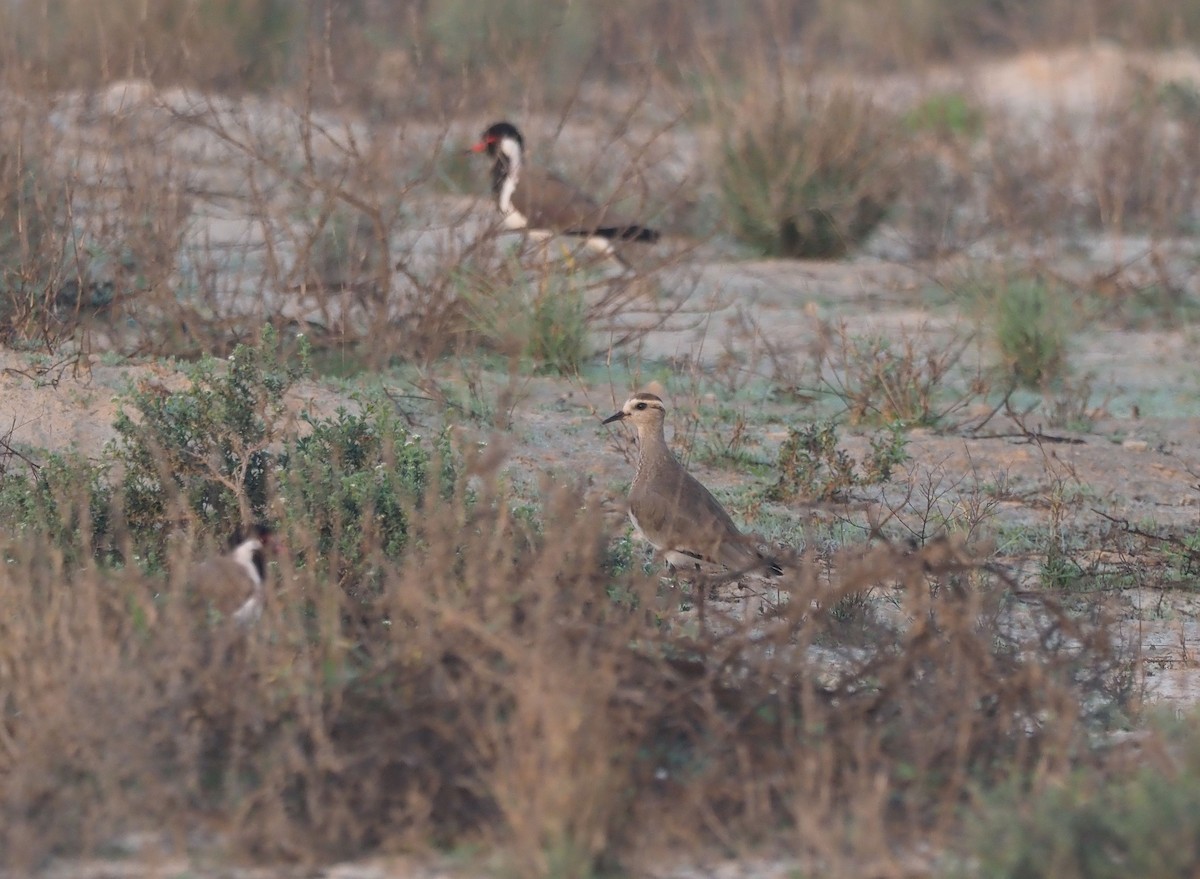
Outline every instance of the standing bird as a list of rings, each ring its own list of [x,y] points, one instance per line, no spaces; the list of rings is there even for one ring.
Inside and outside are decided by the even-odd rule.
[[[698,561],[718,563],[733,571],[763,570],[779,576],[784,571],[777,560],[761,552],[754,537],[742,533],[712,494],[682,466],[667,445],[664,434],[665,406],[659,397],[650,393],[637,393],[603,424],[629,419],[637,430],[639,457],[628,499],[630,518],[636,530],[665,556],[672,568],[688,565],[697,566]]]
[[[544,240],[554,235],[583,237],[588,247],[623,262],[616,250],[615,243],[635,242],[654,243],[661,237],[657,230],[623,219],[557,175],[525,164],[523,136],[513,124],[501,121],[484,130],[481,141],[470,148],[470,152],[485,153],[493,159],[492,186],[505,229],[525,231],[533,240]]]
[[[257,524],[246,537],[239,532],[230,540],[231,550],[227,553],[203,562],[189,573],[189,584],[196,599],[218,614],[222,620],[231,618],[238,627],[247,627],[257,623],[261,617],[265,602],[265,553],[274,546],[272,531],[267,525]]]

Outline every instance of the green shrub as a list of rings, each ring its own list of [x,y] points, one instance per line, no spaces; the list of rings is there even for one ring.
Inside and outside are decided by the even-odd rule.
[[[960,93],[950,92],[931,95],[903,115],[903,123],[906,130],[913,134],[928,134],[940,139],[964,138],[973,140],[982,133],[984,119],[982,110]]]
[[[842,91],[820,96],[811,92],[799,100],[780,97],[769,108],[752,101],[730,114],[732,118],[717,161],[718,183],[724,208],[735,236],[767,255],[806,258],[833,258],[842,256],[866,239],[882,220],[898,194],[897,172],[904,150],[903,128],[892,114],[855,92]]]
[[[484,348],[525,361],[536,371],[570,375],[576,373],[590,354],[588,307],[584,295],[586,282],[583,275],[542,269],[529,271],[512,262],[500,273],[479,271],[461,274],[460,292],[467,305],[469,331]]]
[[[302,344],[295,360],[281,359],[274,332],[268,327],[259,346],[238,346],[225,365],[208,358],[191,369],[190,386],[173,392],[149,385],[130,390],[115,424],[118,434],[92,480],[105,487],[105,467],[121,474],[117,485],[98,493],[93,520],[105,525],[109,505],[119,508],[121,524],[133,536],[136,552],[145,558],[161,559],[167,538],[180,521],[195,523],[202,531],[223,538],[250,520],[283,518],[285,527],[300,524],[317,538],[312,551],[329,559],[339,578],[369,562],[366,546],[394,559],[406,548],[410,518],[435,476],[448,491],[454,484],[454,470],[445,440],[436,444],[441,470],[433,471],[434,451],[429,443],[410,431],[387,399],[360,400],[361,412],[340,411],[329,420],[302,415],[308,431],[302,437],[287,429],[286,394],[307,370],[307,348]],[[56,515],[48,489],[19,504],[20,490],[9,489],[22,521],[35,515],[49,521]]]
[[[968,837],[967,857],[974,864],[967,875],[981,879],[1121,879],[1128,877],[1192,877],[1200,872],[1200,763],[1194,736],[1190,737],[1180,769],[1169,771],[1151,767],[1120,781],[1096,775],[1078,775],[1060,787],[1032,796],[1011,788],[990,798],[978,823]]]
[[[1033,389],[1041,389],[1064,377],[1067,369],[1067,345],[1069,333],[1069,310],[1062,299],[1062,292],[1036,280],[1020,280],[1007,283],[992,293],[993,331],[1004,369],[1019,385]]]
[[[23,133],[7,134],[11,129],[0,129],[0,300],[0,341],[10,344],[35,339],[52,344],[71,332],[71,324],[58,309],[58,297],[66,275],[69,234],[66,207],[69,191],[68,182],[39,160],[40,150],[34,148],[34,141]],[[32,128],[33,120],[21,120]]]
[[[399,557],[409,538],[410,514],[425,496],[431,478],[437,477],[445,490],[453,489],[454,473],[446,441],[438,442],[442,471],[434,473],[430,447],[407,429],[389,401],[378,399],[364,402],[358,414],[342,409],[330,420],[303,416],[312,433],[294,440],[278,461],[281,505],[288,522],[319,535],[316,548],[321,556],[335,559],[341,574],[363,561],[374,549],[391,558]]]
[[[542,284],[529,306],[528,323],[529,333],[525,353],[537,366],[539,370],[564,375],[576,374],[589,354],[587,308],[581,290],[575,285]]]
[[[797,498],[819,501],[844,499],[852,487],[889,482],[896,466],[907,459],[907,440],[901,424],[895,423],[870,439],[870,454],[860,463],[839,447],[836,426],[831,422],[820,422],[800,428],[790,427],[787,437],[781,445],[778,458],[779,480],[768,492],[768,498],[778,501],[787,501]]]
[[[218,533],[228,533],[248,521],[266,514],[269,475],[276,462],[273,448],[281,439],[281,427],[286,412],[285,395],[294,382],[307,372],[306,351],[291,365],[280,360],[275,332],[268,326],[258,347],[239,345],[224,364],[207,357],[190,369],[191,387],[172,393],[156,385],[142,385],[128,393],[119,414],[114,424],[118,437],[108,452],[122,468],[121,490],[129,527],[140,532],[160,529],[165,521],[185,514]]]
[[[0,519],[14,532],[29,531],[43,536],[53,544],[62,548],[85,547],[102,556],[110,556],[116,550],[111,520],[113,493],[108,480],[108,463],[93,462],[79,456],[52,454],[43,461],[32,476],[21,473],[0,476]]]

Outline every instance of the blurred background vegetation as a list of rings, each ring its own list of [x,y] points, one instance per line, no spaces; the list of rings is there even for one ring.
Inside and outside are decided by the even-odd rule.
[[[1130,47],[1178,47],[1200,39],[1200,5],[1152,0],[764,0],[751,6],[734,0],[613,0],[602,7],[568,0],[499,0],[484,5],[466,0],[332,0],[304,3],[270,0],[11,0],[0,7],[0,41],[6,56],[20,62],[5,65],[5,72],[35,73],[47,88],[88,87],[131,76],[208,88],[257,90],[306,84],[311,67],[323,72],[327,90],[345,89],[359,100],[386,104],[389,90],[420,91],[445,82],[473,81],[464,99],[503,89],[530,74],[561,84],[587,78],[625,80],[648,68],[686,80],[701,57],[733,74],[745,63],[774,53],[803,66],[835,59],[873,71],[1095,39],[1115,39]]]

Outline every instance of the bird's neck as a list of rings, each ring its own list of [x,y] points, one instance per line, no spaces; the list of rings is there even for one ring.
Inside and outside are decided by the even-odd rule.
[[[495,194],[500,195],[508,181],[514,186],[518,178],[522,165],[522,157],[520,147],[507,141],[502,143],[496,154],[495,160],[492,170],[492,186]]]
[[[246,573],[253,583],[256,592],[261,589],[265,576],[265,562],[262,544],[256,540],[247,540],[239,545],[232,554],[233,558]]]
[[[635,474],[635,481],[639,475],[654,469],[658,469],[676,460],[665,440],[664,428],[661,424],[656,426],[652,425],[639,426],[638,437],[639,456]]]

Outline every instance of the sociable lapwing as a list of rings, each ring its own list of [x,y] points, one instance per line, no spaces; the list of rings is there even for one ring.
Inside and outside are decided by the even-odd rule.
[[[628,420],[637,430],[639,455],[635,474],[628,497],[629,515],[635,529],[664,556],[673,568],[694,567],[701,561],[720,564],[735,572],[761,571],[778,575],[784,572],[776,559],[760,551],[755,538],[740,531],[729,515],[709,491],[682,466],[667,444],[664,433],[665,407],[661,398],[651,393],[637,393],[603,423]]]
[[[584,239],[589,248],[624,262],[617,251],[617,246],[628,242],[655,243],[660,236],[657,230],[620,217],[606,205],[602,205],[559,176],[526,163],[524,153],[524,138],[512,123],[501,121],[485,129],[480,141],[470,148],[472,152],[485,153],[494,160],[491,174],[493,192],[506,229],[523,231],[532,239],[543,240],[556,235],[572,236]]]

